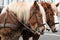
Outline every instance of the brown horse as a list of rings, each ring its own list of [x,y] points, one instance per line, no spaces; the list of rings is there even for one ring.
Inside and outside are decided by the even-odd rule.
[[[57,14],[55,15],[59,14],[56,12],[55,14],[53,9],[51,3],[44,2],[40,2],[40,3],[43,7],[45,9],[46,15],[46,21],[49,26],[51,29],[53,33],[57,32],[55,25],[55,24],[59,24],[57,23],[55,23],[54,15]],[[60,4],[55,5],[58,6]],[[57,8],[55,7],[54,5],[55,9]],[[57,11],[56,9],[55,11]]]

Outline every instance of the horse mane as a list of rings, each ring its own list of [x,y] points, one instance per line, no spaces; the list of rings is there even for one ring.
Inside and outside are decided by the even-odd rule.
[[[47,23],[46,22],[46,18],[45,11],[41,4],[39,3],[38,3],[40,10],[40,11],[42,15],[43,20],[43,24]]]

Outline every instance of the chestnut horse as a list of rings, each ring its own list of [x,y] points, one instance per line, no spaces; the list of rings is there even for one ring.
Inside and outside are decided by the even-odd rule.
[[[49,26],[51,29],[53,33],[57,32],[55,24],[58,24],[57,13],[58,15],[57,7],[55,7],[59,5],[60,4],[55,5],[52,3],[44,2],[40,2],[40,3],[43,7],[45,9],[46,15],[46,21]]]
[[[8,6],[4,8],[3,9],[1,13],[2,14],[6,13],[7,8],[11,11],[15,13],[11,13],[14,14],[19,22],[23,24],[21,25],[25,25],[22,27],[26,26],[31,29],[35,31],[35,33],[31,32],[32,31],[31,30],[25,29],[25,28],[21,30],[24,30],[29,31],[27,32],[26,33],[29,34],[28,32],[30,32],[32,33],[33,36],[34,34],[33,39],[34,40],[38,40],[38,39],[40,35],[40,33],[43,33],[45,28],[43,21],[45,20],[42,20],[42,15],[40,14],[45,14],[44,10],[40,4],[38,5],[36,1],[33,3],[20,2],[13,3],[13,2],[8,5]],[[30,35],[28,35],[24,34],[24,35],[22,34],[24,36],[23,38],[24,40],[27,40],[30,38],[27,38],[28,36]],[[26,35],[26,36],[26,39],[25,38],[25,36]],[[22,32],[24,33],[25,33],[25,32]],[[42,13],[42,11],[43,11],[43,12]],[[44,18],[44,17],[43,16],[43,18]],[[20,25],[20,24],[19,23],[19,25]],[[7,32],[6,31],[6,33],[7,33]],[[20,32],[19,31],[19,33],[20,33]],[[6,38],[6,40],[7,40],[7,39]]]

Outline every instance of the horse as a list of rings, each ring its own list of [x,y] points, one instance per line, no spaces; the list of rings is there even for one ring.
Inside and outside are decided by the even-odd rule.
[[[45,29],[44,24],[43,24],[42,19],[41,19],[42,15],[40,15],[40,11],[41,11],[41,14],[45,14],[44,10],[43,10],[42,6],[40,4],[38,5],[36,1],[34,3],[16,2],[16,3],[14,3],[13,2],[9,4],[7,7],[4,8],[2,11],[1,14],[6,13],[6,10],[8,8],[11,11],[14,12],[14,13],[11,14],[14,14],[20,23],[22,23],[22,25],[24,25],[23,27],[26,27],[26,26],[35,31],[36,33],[35,34],[33,32],[31,32],[31,30],[29,30],[31,33],[33,33],[35,35],[33,36],[33,40],[38,40],[38,38],[40,36],[40,34],[44,32],[44,29]],[[26,30],[25,28],[21,30]],[[30,38],[25,39],[26,40]],[[40,20],[41,20],[41,23]],[[27,30],[28,31],[28,29]],[[24,39],[24,37],[23,38]],[[38,37],[36,38],[36,37]],[[12,8],[13,7],[13,8]],[[43,11],[43,12],[42,12]],[[43,17],[44,18],[44,17]],[[23,32],[24,33],[24,32]],[[28,33],[28,32],[27,33]],[[24,35],[23,35],[24,36]]]
[[[56,26],[54,25],[59,24],[57,14],[58,16],[58,12],[57,8],[59,4],[59,3],[55,5],[52,3],[44,2],[40,2],[40,3],[43,7],[45,9],[46,15],[46,21],[53,33],[57,32],[56,27]]]

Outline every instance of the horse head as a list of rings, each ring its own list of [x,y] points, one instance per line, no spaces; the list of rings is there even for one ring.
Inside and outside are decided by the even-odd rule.
[[[40,10],[42,8],[41,5],[39,5],[36,1],[34,2],[33,6],[31,7],[31,10],[30,10],[30,21],[29,22],[30,22],[31,27],[33,30],[36,30],[38,32],[42,34],[44,33],[45,27],[43,23],[43,19],[42,19],[42,13],[40,12],[41,10]],[[42,11],[43,11],[43,10]]]
[[[57,32],[55,24],[58,24],[58,23],[55,23],[55,19],[54,16],[55,14],[57,14],[57,12],[53,12],[56,11],[56,9],[53,9],[55,7],[56,8],[56,6],[58,6],[58,4],[55,6],[53,4],[50,3],[44,2],[40,4],[43,6],[44,9],[45,9],[45,12],[46,12],[46,21],[50,28],[51,28],[52,32]],[[43,5],[44,5],[44,6]],[[53,7],[54,6],[54,7]]]

